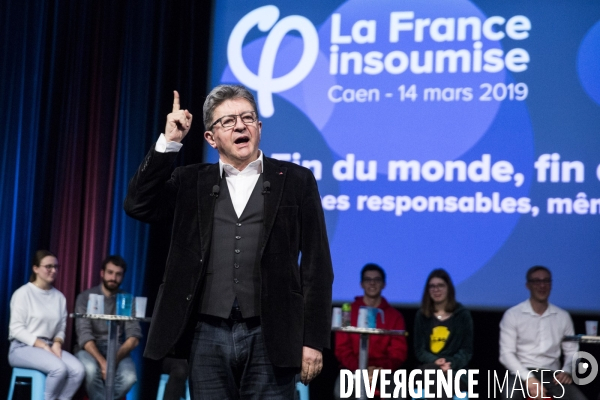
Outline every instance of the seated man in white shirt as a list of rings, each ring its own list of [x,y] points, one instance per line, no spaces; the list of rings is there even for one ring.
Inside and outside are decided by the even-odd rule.
[[[543,398],[555,396],[564,400],[587,399],[573,383],[571,375],[571,362],[574,354],[578,349],[578,344],[574,342],[562,342],[564,335],[574,335],[574,330],[572,320],[566,311],[548,302],[551,290],[552,280],[550,269],[542,266],[534,266],[527,271],[526,286],[530,293],[530,298],[506,311],[500,324],[500,361],[509,371],[509,379],[503,390],[503,397],[508,399]],[[560,363],[561,349],[564,356],[562,367]],[[514,381],[519,377],[522,385]]]

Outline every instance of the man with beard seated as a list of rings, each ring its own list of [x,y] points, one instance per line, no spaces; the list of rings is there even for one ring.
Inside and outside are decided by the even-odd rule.
[[[103,320],[77,318],[76,323],[77,343],[81,350],[76,353],[77,358],[83,363],[86,372],[85,385],[90,400],[105,400],[105,384],[107,368],[106,356],[108,344],[108,324]],[[89,294],[104,295],[104,314],[115,315],[117,293],[126,293],[119,289],[126,270],[126,261],[118,255],[111,255],[103,261],[100,273],[102,283],[79,294],[76,301],[75,313],[86,314]],[[117,364],[114,385],[114,394],[116,400],[125,396],[137,380],[135,365],[129,354],[138,344],[142,336],[139,322],[135,321],[120,322],[118,332],[122,333],[118,339],[119,343],[116,359]]]

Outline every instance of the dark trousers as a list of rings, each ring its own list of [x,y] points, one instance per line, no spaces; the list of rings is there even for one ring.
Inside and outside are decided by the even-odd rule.
[[[295,389],[297,370],[278,368],[272,365],[268,357],[263,337],[259,318],[257,317],[235,321],[211,316],[201,315],[197,324],[190,357],[190,393],[193,400],[254,399],[292,400],[296,395]]]

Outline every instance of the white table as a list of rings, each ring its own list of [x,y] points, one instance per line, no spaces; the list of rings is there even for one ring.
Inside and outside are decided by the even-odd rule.
[[[95,314],[85,314],[74,313],[70,314],[70,318],[80,318],[104,320],[108,322],[108,344],[106,361],[107,359],[107,368],[105,386],[105,400],[114,400],[114,381],[116,369],[116,358],[118,342],[118,322],[135,321],[150,322],[152,318],[141,318],[117,315]]]
[[[577,335],[572,335],[570,336],[565,336],[563,337],[563,341],[572,341],[581,343],[600,344],[600,336]]]
[[[366,370],[368,367],[368,358],[369,336],[372,335],[406,336],[409,334],[404,330],[389,330],[373,328],[345,327],[334,327],[331,331],[355,334],[360,334],[359,351],[359,361],[358,365],[360,370]],[[360,399],[367,399],[366,392],[363,381],[363,386]]]

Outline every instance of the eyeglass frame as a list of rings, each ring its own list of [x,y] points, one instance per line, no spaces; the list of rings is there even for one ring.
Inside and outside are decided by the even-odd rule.
[[[214,121],[210,126],[208,130],[212,130],[216,124],[220,122],[222,127],[226,129],[234,127],[237,122],[238,117],[239,117],[243,124],[247,126],[257,121],[258,120],[258,116],[256,111],[252,110],[253,111],[246,111],[239,114],[231,114],[225,115]],[[223,126],[222,119],[228,117],[235,117],[235,120],[232,126]],[[244,122],[241,115],[251,113],[254,118],[253,122],[248,123]]]
[[[428,284],[427,286],[428,290],[441,290],[449,288],[447,287],[449,286],[445,283],[440,283],[438,284]]]
[[[528,283],[537,286],[539,286],[544,284],[548,285],[552,285],[552,279],[550,278],[546,278],[544,279],[531,279],[526,282]]]
[[[43,267],[49,272],[53,269],[57,270],[58,271],[60,267],[60,264],[48,264],[44,265],[40,265],[37,267]]]
[[[374,277],[372,278],[368,277],[364,277],[362,280],[362,282],[366,284],[373,283],[379,284],[384,283],[383,278],[381,277]]]

